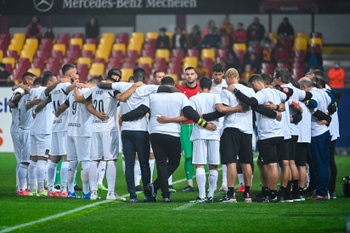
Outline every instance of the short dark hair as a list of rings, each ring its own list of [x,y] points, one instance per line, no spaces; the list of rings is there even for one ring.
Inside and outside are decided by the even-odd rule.
[[[166,28],[164,27],[163,27],[159,29],[159,31],[166,32]]]
[[[2,63],[0,63],[0,67],[1,67],[5,69],[6,68],[6,64]]]
[[[199,84],[201,89],[210,89],[212,86],[212,80],[209,78],[204,76],[204,77],[201,78],[199,82]]]
[[[119,77],[119,81],[122,77],[122,71],[118,68],[112,67],[114,68],[111,68],[108,72],[107,78],[112,78],[113,75],[115,75]]]
[[[29,72],[25,72],[22,76],[22,80],[24,81],[28,76],[31,77],[35,77],[35,75],[33,73]]]
[[[275,78],[281,78],[281,81],[284,83],[289,83],[290,81],[291,76],[290,75],[289,71],[287,69],[280,67],[279,67],[274,70],[274,74]]]
[[[270,75],[266,73],[263,73],[259,75],[263,78],[263,79],[265,83],[269,85],[272,84],[273,79],[272,79]]]
[[[45,75],[52,74],[52,72],[48,70],[43,70],[45,71],[42,71],[39,77],[42,77],[42,79]]]
[[[102,81],[97,77],[93,77],[91,78],[86,82],[91,83],[97,84]]]
[[[133,76],[134,76],[133,78],[134,82],[142,81],[143,83],[145,80],[146,73],[145,70],[142,68],[135,68],[133,72]]]
[[[161,70],[155,70],[153,73],[153,77],[156,78],[156,74],[160,72],[165,72]]]
[[[249,79],[249,83],[251,83],[255,81],[264,82],[264,80],[261,75],[257,74],[253,74]]]
[[[185,68],[185,72],[188,70],[192,70],[192,69],[197,73],[196,69],[194,67],[190,66]]]
[[[62,68],[61,70],[63,75],[65,75],[68,70],[76,68],[77,67],[73,64],[65,64]]]
[[[49,80],[50,80],[54,77],[56,76],[50,72],[50,73],[45,74],[43,77],[42,82],[42,86],[46,86],[48,84]]]
[[[212,66],[212,71],[215,72],[225,72],[225,68],[221,63],[217,63]]]
[[[42,77],[38,77],[34,80],[33,85],[33,86],[40,85],[42,85],[43,78]]]
[[[175,82],[173,78],[169,76],[165,76],[161,81],[161,85],[173,85],[174,87],[175,83]]]

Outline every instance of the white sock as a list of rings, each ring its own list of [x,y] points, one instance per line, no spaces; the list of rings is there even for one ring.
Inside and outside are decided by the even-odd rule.
[[[46,161],[42,160],[38,160],[37,163],[37,171],[36,171],[38,187],[38,191],[39,193],[44,191],[44,185],[45,175],[46,165]]]
[[[151,178],[150,182],[152,183],[153,179],[153,175],[155,163],[155,159],[149,159],[150,171],[150,180]]]
[[[203,199],[204,197],[205,199],[205,192],[206,180],[205,169],[203,168],[196,168],[196,179],[199,192],[199,197]]]
[[[44,167],[45,165],[44,170],[44,180],[47,181],[48,181],[48,166],[49,162],[48,164],[49,160],[47,160],[46,162],[45,160]]]
[[[75,192],[74,187],[74,178],[77,166],[78,166],[78,161],[69,161],[69,164],[67,176],[68,190],[70,193],[74,193]]]
[[[245,185],[244,180],[244,175],[241,173],[239,173],[238,176],[238,178],[240,185]]]
[[[20,190],[19,183],[19,175],[20,163],[17,163],[16,168],[16,190]]]
[[[69,162],[67,161],[63,161],[61,167],[60,175],[61,177],[61,187],[60,191],[63,192],[67,192],[68,173]]]
[[[98,178],[97,183],[98,185],[103,184],[103,180],[105,176],[106,170],[106,161],[100,161],[98,168]]]
[[[85,194],[89,193],[89,174],[91,163],[90,161],[82,161],[81,175],[82,185],[82,190]],[[96,175],[94,180],[97,184],[97,178]]]
[[[227,188],[227,167],[224,163],[222,166],[222,186],[226,186]]]
[[[90,188],[92,192],[97,191],[97,177],[99,162],[97,161],[92,161],[90,166],[89,175],[89,180]]]
[[[18,175],[18,190],[21,191],[25,190],[26,176],[27,178],[28,165],[26,164],[19,164]]]
[[[169,186],[173,184],[173,182],[172,179],[173,181],[172,177],[173,179],[172,174],[168,179],[168,184]]]
[[[193,180],[191,179],[186,181],[188,182],[188,186],[189,184],[192,188],[193,186]]]
[[[134,172],[134,176],[135,186],[136,186],[140,185],[141,175],[141,173],[140,164],[138,160],[135,161]]]
[[[210,170],[209,173],[208,181],[209,183],[209,188],[208,197],[214,197],[214,193],[217,187],[218,175],[218,171],[216,170]]]
[[[116,179],[116,161],[108,161],[108,165],[106,175],[108,186],[108,192],[113,192],[115,191]]]
[[[56,175],[57,163],[51,162],[53,161],[48,161],[48,188],[50,192],[52,192],[54,187],[55,177]]]
[[[30,191],[33,192],[37,192],[37,178],[36,174],[37,166],[37,162],[31,161],[30,160],[30,164],[28,168],[28,178],[30,187]]]

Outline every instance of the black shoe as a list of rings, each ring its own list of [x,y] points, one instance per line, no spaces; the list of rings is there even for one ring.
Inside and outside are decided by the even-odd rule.
[[[145,197],[144,202],[156,202],[156,198],[154,197]]]
[[[308,197],[314,195],[315,193],[315,189],[311,188],[308,188],[304,190],[304,196]]]
[[[277,195],[275,198],[271,199],[270,197],[264,198],[263,202],[268,203],[277,203],[278,201]]]
[[[141,185],[137,185],[135,188],[136,191],[143,191],[143,189]]]
[[[77,185],[75,185],[74,188],[75,191],[82,191],[82,188]]]
[[[54,187],[55,189],[60,190],[61,186],[60,184],[56,184]]]
[[[213,197],[208,197],[206,201],[208,203],[213,203],[214,201]]]
[[[151,197],[155,199],[156,199],[157,192],[154,187],[154,185],[155,184],[152,183],[148,184],[145,190],[145,194],[149,197]]]
[[[194,188],[191,186],[189,185],[185,187],[182,191],[183,192],[194,192]]]
[[[254,202],[263,202],[265,198],[266,200],[267,197],[261,195],[261,193],[257,194],[257,195],[254,200]]]
[[[163,202],[166,203],[170,203],[171,202],[170,198],[166,197],[164,199],[163,197]]]

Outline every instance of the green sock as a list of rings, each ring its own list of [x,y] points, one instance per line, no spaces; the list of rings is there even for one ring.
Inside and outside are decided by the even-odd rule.
[[[189,180],[193,179],[193,170],[194,170],[192,162],[192,158],[186,158],[184,164],[186,176],[186,179]]]
[[[57,166],[56,173],[55,181],[55,185],[60,184],[61,184],[60,176],[61,178],[60,174],[62,162],[62,160],[60,160]]]

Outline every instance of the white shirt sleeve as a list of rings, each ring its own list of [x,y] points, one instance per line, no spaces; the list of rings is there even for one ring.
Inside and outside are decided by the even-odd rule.
[[[260,90],[262,91],[257,91],[259,92],[255,93],[254,97],[258,102],[259,105],[266,103],[268,100],[266,98],[266,94],[265,96],[264,90]]]
[[[220,95],[221,99],[221,103],[222,103],[229,106],[230,100],[229,102],[229,98],[228,91],[227,90],[223,90]]]

